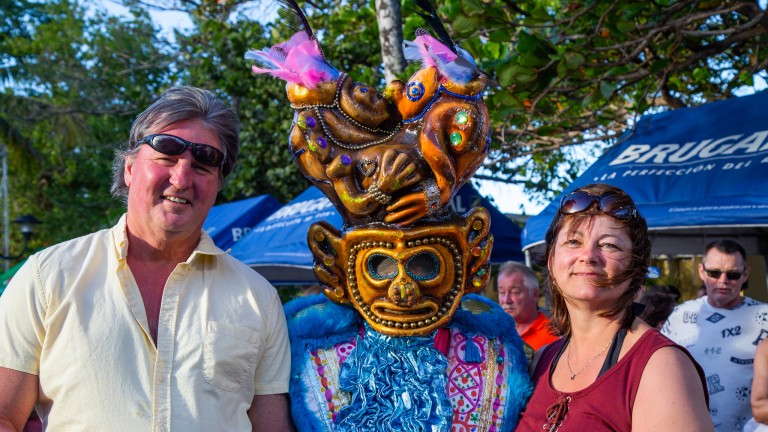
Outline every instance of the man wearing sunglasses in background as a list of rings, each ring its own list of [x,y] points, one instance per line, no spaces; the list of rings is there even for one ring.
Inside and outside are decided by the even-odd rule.
[[[216,247],[201,227],[226,177],[230,174],[239,154],[237,116],[210,92],[191,87],[172,88],[134,120],[127,147],[115,155],[112,194],[125,199],[128,210],[114,227],[54,246],[31,256],[0,298],[0,431],[20,430],[34,405],[47,430],[140,431],[292,431],[287,400],[290,355],[284,314],[277,292],[260,275]]]
[[[687,301],[677,306],[663,327],[662,333],[689,350],[705,371],[710,399],[710,412],[715,429],[719,431],[741,431],[745,423],[751,418],[750,395],[755,350],[759,342],[768,336],[768,305],[741,295],[749,276],[745,249],[737,242],[727,239],[710,242],[706,245],[704,255],[698,267],[699,274],[706,288],[706,295],[700,298]]]

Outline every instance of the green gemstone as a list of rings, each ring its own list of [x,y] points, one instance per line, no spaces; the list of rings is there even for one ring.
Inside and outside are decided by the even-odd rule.
[[[477,274],[481,276],[484,276],[486,273],[485,269],[481,269],[477,271]]]
[[[462,140],[462,135],[458,132],[454,132],[450,134],[450,139],[451,143],[455,146],[461,144]]]
[[[317,151],[317,147],[313,142],[309,142],[308,145],[308,147],[311,152],[315,152]]]
[[[306,121],[304,117],[303,116],[299,116],[297,121],[298,125],[301,129],[305,129],[306,127]]]
[[[455,115],[455,120],[457,123],[462,125],[467,123],[469,119],[468,113],[464,111],[460,111]]]

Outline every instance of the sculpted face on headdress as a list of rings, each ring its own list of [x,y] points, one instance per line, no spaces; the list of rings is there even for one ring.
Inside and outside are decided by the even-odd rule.
[[[332,201],[345,222],[343,233],[326,223],[313,224],[307,238],[315,260],[315,273],[332,301],[353,306],[373,328],[385,334],[397,336],[426,334],[447,323],[456,309],[463,294],[480,290],[488,282],[490,252],[493,240],[489,232],[490,217],[486,210],[478,207],[463,217],[456,215],[449,204],[453,195],[467,182],[483,162],[490,143],[488,113],[481,95],[486,83],[471,57],[449,40],[438,40],[420,28],[414,42],[405,43],[406,59],[422,61],[422,67],[405,83],[395,80],[381,93],[371,86],[357,83],[328,63],[307,25],[288,42],[267,50],[251,51],[245,57],[256,60],[266,68],[252,67],[255,73],[267,73],[287,81],[287,95],[295,113],[288,144],[299,170]]]

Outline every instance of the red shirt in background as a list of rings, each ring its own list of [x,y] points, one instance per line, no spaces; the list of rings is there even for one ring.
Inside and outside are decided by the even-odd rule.
[[[524,341],[535,350],[536,350],[560,338],[557,335],[553,334],[549,326],[550,321],[540,310],[536,319],[528,329],[520,335]]]

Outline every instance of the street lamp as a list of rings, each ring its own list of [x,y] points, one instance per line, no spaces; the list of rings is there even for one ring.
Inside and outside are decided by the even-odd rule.
[[[16,255],[7,255],[0,254],[0,258],[7,260],[15,260],[21,258],[27,250],[28,243],[34,232],[35,225],[42,223],[35,216],[27,214],[19,217],[12,221],[13,223],[18,224],[20,228],[24,241],[22,250]]]

